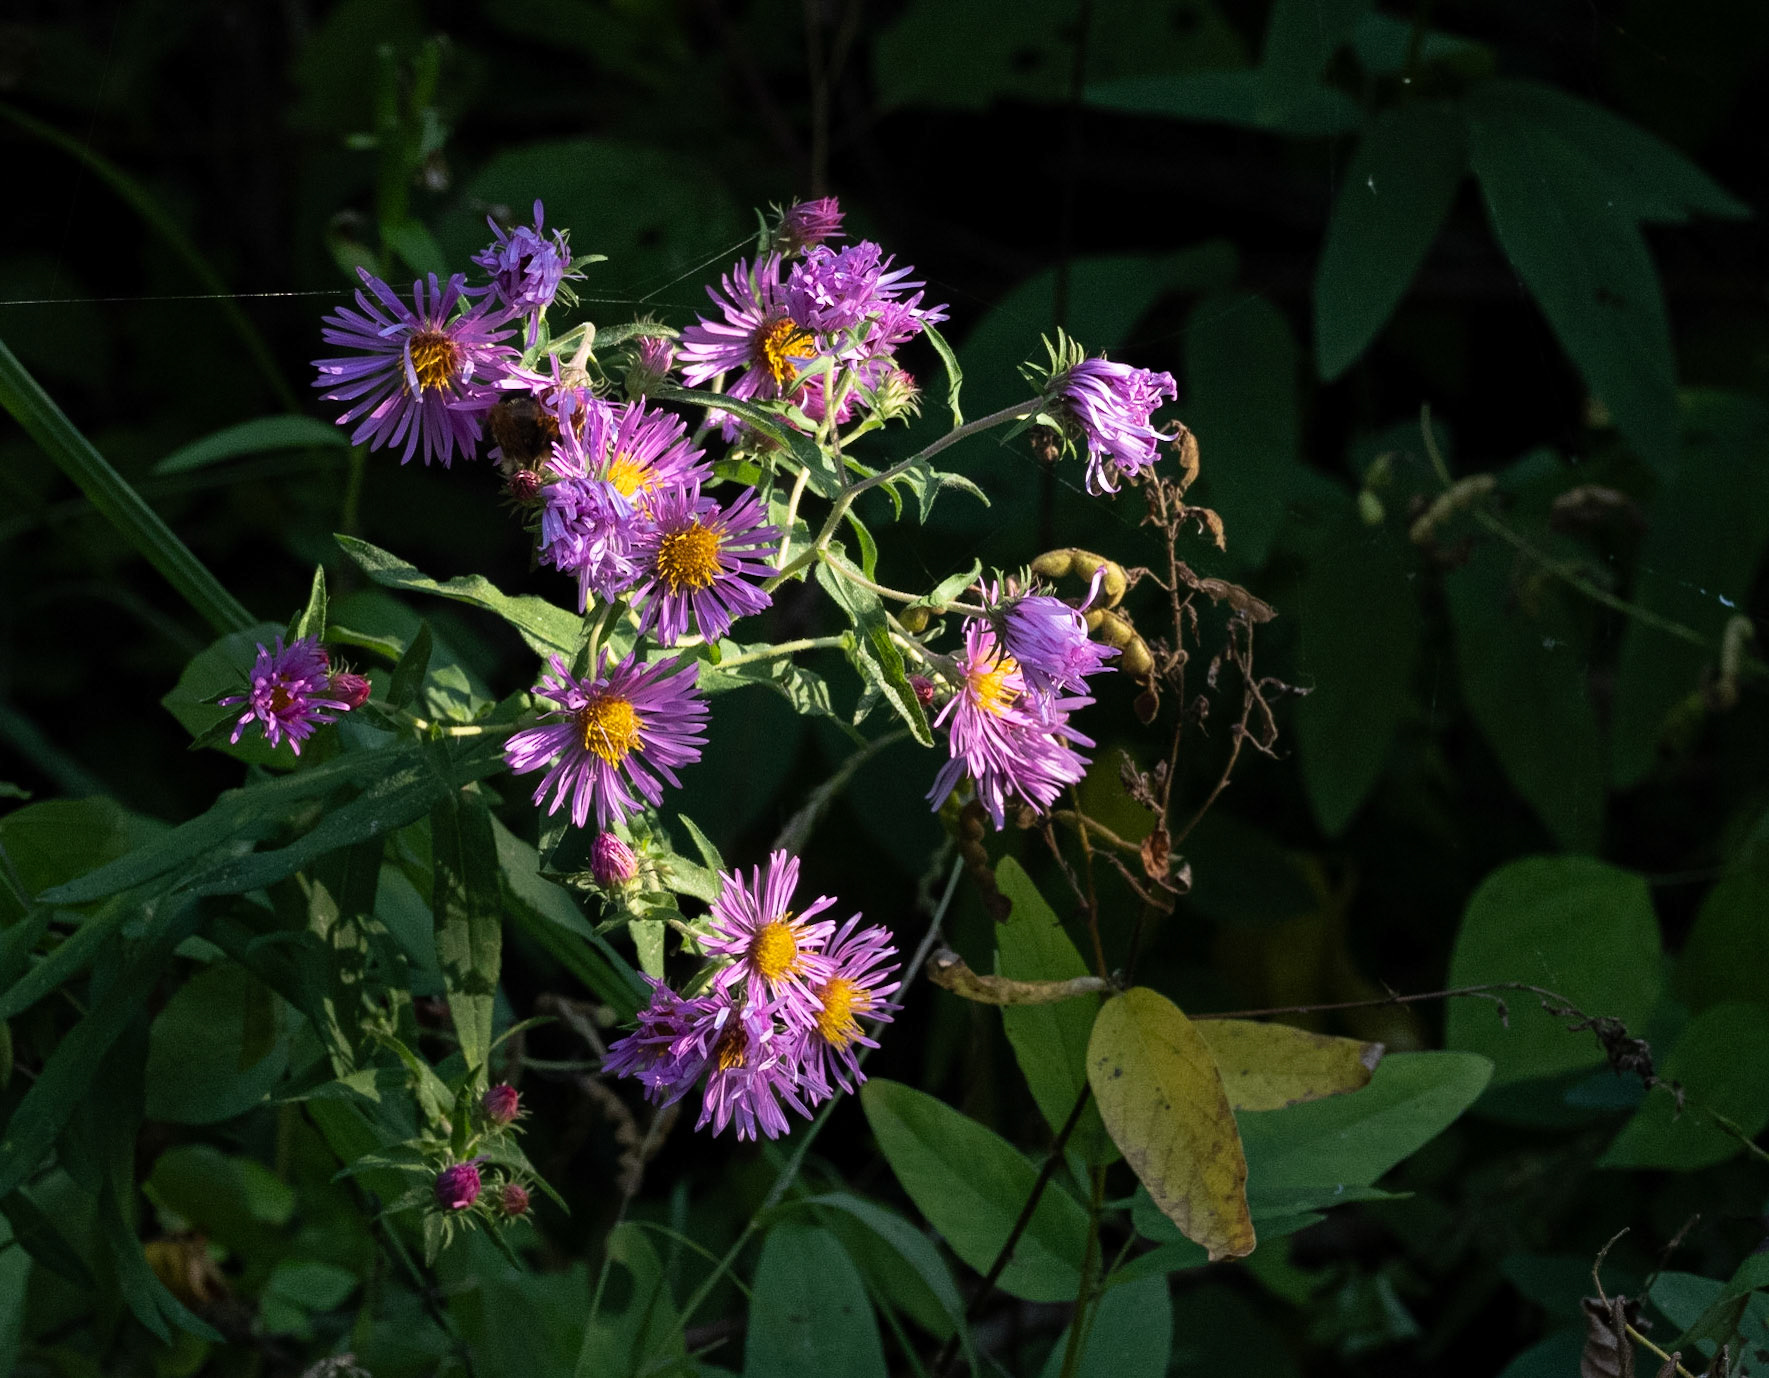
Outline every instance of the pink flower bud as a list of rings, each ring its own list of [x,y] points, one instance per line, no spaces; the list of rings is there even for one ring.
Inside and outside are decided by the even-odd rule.
[[[445,1169],[437,1176],[434,1188],[435,1202],[445,1211],[462,1211],[472,1206],[481,1193],[481,1179],[477,1165],[472,1162],[455,1164]]]
[[[527,1214],[530,1208],[530,1195],[526,1188],[516,1182],[510,1182],[503,1187],[499,1199],[499,1207],[503,1216],[510,1219],[519,1218]]]
[[[330,674],[329,684],[332,695],[348,709],[353,710],[362,706],[371,696],[371,684],[366,677],[345,671]]]
[[[504,1126],[513,1123],[520,1115],[520,1098],[516,1088],[506,1083],[493,1086],[483,1094],[482,1107],[487,1118],[493,1125]]]
[[[538,498],[542,485],[542,477],[537,471],[527,468],[517,468],[506,478],[506,492],[511,499],[519,504],[528,505]]]
[[[908,681],[918,701],[924,708],[932,704],[935,694],[935,687],[931,680],[924,676],[918,675],[910,675]]]
[[[629,846],[614,833],[600,833],[591,847],[591,871],[601,888],[610,890],[623,886],[633,880],[637,873],[637,859]]]

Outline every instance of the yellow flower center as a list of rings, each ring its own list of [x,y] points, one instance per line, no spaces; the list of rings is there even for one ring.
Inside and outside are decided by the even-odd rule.
[[[410,339],[409,350],[412,366],[422,391],[439,390],[448,385],[455,376],[459,363],[460,353],[455,343],[444,332],[427,330],[414,334]]]
[[[855,1015],[871,1011],[871,997],[865,989],[844,977],[835,977],[817,992],[822,1004],[815,1026],[818,1033],[826,1042],[839,1048],[844,1048],[853,1042],[861,1032]]]
[[[747,1061],[748,1041],[740,1021],[733,1019],[715,1046],[714,1057],[718,1070],[723,1071],[744,1067]]]
[[[661,537],[656,558],[657,574],[672,595],[684,588],[698,590],[709,586],[718,572],[719,541],[716,534],[696,521],[686,528],[668,532]]]
[[[634,459],[624,452],[619,452],[611,460],[605,478],[624,497],[631,498],[635,493],[649,490],[655,482],[655,472],[652,467]]]
[[[280,715],[288,713],[294,705],[293,697],[286,686],[279,684],[272,689],[270,697],[269,709],[273,714]]]
[[[968,682],[971,693],[978,705],[998,717],[1016,701],[1019,691],[1004,681],[1018,670],[1017,663],[1011,656],[1001,655],[991,664],[973,666],[968,673]]]
[[[798,940],[790,924],[783,919],[772,921],[758,929],[750,944],[748,955],[759,974],[771,981],[775,981],[798,970],[800,965]]]
[[[630,701],[616,696],[600,696],[592,699],[576,713],[576,721],[580,732],[582,748],[611,765],[618,765],[628,754],[641,746],[643,723]]]
[[[797,374],[796,362],[812,357],[812,337],[789,317],[784,317],[760,327],[755,340],[756,353],[767,367],[776,386],[784,390]]]

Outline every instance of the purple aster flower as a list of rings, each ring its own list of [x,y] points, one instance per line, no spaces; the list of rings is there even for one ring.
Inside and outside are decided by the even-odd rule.
[[[408,307],[386,284],[359,268],[366,289],[355,292],[357,308],[341,307],[323,319],[322,337],[326,343],[360,351],[357,355],[315,361],[323,399],[348,404],[337,424],[358,423],[350,442],[377,448],[404,445],[401,463],[407,463],[421,447],[426,465],[434,458],[447,468],[457,450],[471,458],[481,435],[480,417],[496,399],[485,385],[503,375],[516,358],[514,351],[498,342],[507,337],[483,301],[455,315],[465,296],[464,276],[456,274],[441,288],[434,273],[413,284],[413,307]]]
[[[450,1165],[437,1175],[434,1185],[434,1198],[437,1205],[445,1211],[457,1212],[469,1209],[480,1196],[482,1185],[477,1160]]]
[[[899,989],[899,982],[889,979],[900,965],[888,960],[896,953],[889,930],[877,924],[860,928],[860,916],[856,914],[827,943],[822,954],[832,967],[831,975],[813,988],[821,1006],[805,1037],[803,1056],[804,1075],[813,1103],[833,1095],[836,1087],[851,1093],[863,1079],[855,1046],[877,1047],[857,1023],[860,1017],[887,1023],[901,1007],[886,998]]]
[[[555,231],[550,242],[543,236],[543,206],[539,198],[533,204],[534,226],[517,226],[507,232],[488,216],[488,223],[494,232],[494,242],[470,260],[488,272],[492,291],[510,316],[527,316],[528,322],[525,344],[531,348],[536,342],[541,318],[558,293],[565,278],[583,276],[570,271],[571,259],[565,231]]]
[[[737,399],[774,400],[790,393],[800,371],[816,357],[819,345],[805,323],[793,319],[787,308],[778,255],[767,255],[753,266],[741,259],[721,280],[724,295],[709,286],[708,293],[723,315],[722,322],[701,318],[682,332],[677,356],[685,383],[694,388],[722,373],[741,370],[727,391]]]
[[[1157,461],[1156,447],[1175,438],[1152,428],[1150,418],[1163,401],[1177,398],[1176,384],[1170,373],[1158,373],[1098,358],[1086,358],[1079,346],[1059,332],[1056,346],[1048,346],[1052,365],[1040,385],[1037,370],[1027,371],[1034,384],[1041,386],[1045,404],[1071,437],[1084,440],[1088,452],[1086,484],[1090,493],[1116,492],[1118,477],[1134,477]]]
[[[784,293],[789,316],[807,328],[827,334],[851,330],[862,323],[870,313],[888,304],[911,305],[900,300],[908,290],[924,286],[922,282],[909,280],[914,268],[892,269],[893,259],[884,258],[881,246],[868,240],[839,250],[821,246],[812,249],[791,269]],[[911,301],[919,303],[919,292]]]
[[[1080,782],[1088,762],[1070,744],[1094,745],[1068,724],[1068,712],[1092,702],[1088,697],[1050,698],[1031,692],[1017,663],[1000,649],[986,622],[976,618],[967,626],[965,652],[957,660],[964,681],[936,718],[936,726],[949,722],[950,761],[940,770],[929,796],[936,808],[965,773],[972,777],[978,796],[999,830],[1004,826],[1006,805],[1017,797],[1043,813],[1064,787]]]
[[[605,890],[617,889],[631,882],[637,875],[637,858],[628,844],[616,834],[604,831],[597,836],[591,848],[591,871],[598,885]]]
[[[1019,669],[1026,683],[1039,694],[1052,695],[1067,690],[1086,692],[1085,677],[1109,669],[1103,662],[1118,654],[1117,650],[1090,639],[1081,611],[1046,593],[1019,593],[1011,584],[986,588],[986,598],[1000,642]],[[1097,575],[1087,601],[1091,603],[1100,583]]]
[[[811,989],[835,976],[834,967],[821,951],[836,927],[831,920],[810,921],[836,902],[823,895],[795,914],[791,901],[799,878],[800,860],[782,849],[771,853],[765,878],[760,868],[754,868],[746,886],[740,870],[720,874],[721,890],[710,909],[711,935],[702,943],[709,956],[730,958],[732,963],[715,978],[716,989],[728,993],[741,982],[751,1006],[774,1000],[786,1020],[803,1028],[814,1021],[822,1007]]]
[[[845,237],[841,227],[844,215],[837,198],[827,197],[804,202],[795,200],[783,215],[774,240],[781,251],[788,254],[817,245],[826,240]]]
[[[624,593],[638,578],[641,568],[633,552],[640,530],[640,516],[613,484],[600,479],[568,475],[539,488],[541,515],[537,560],[578,579],[580,612],[587,609],[592,593],[607,601]]]
[[[274,653],[259,642],[247,692],[216,699],[218,706],[247,705],[230,736],[230,743],[238,743],[245,729],[255,721],[262,724],[267,741],[274,748],[286,737],[293,752],[299,756],[302,742],[319,726],[336,722],[336,714],[349,711],[352,705],[339,695],[332,682],[329,659],[315,637],[301,638],[286,646],[279,635]]]
[[[641,614],[640,631],[654,628],[662,645],[673,645],[687,631],[691,614],[695,629],[709,644],[722,637],[736,618],[756,613],[770,605],[771,595],[745,580],[765,578],[776,571],[757,555],[780,538],[778,529],[767,525],[759,496],[747,489],[729,509],[722,509],[713,499],[700,497],[698,481],[688,487],[667,490],[650,504],[649,521],[636,539],[635,554],[642,571],[632,599]]]
[[[699,665],[677,658],[644,665],[633,655],[611,670],[605,668],[607,650],[598,655],[593,679],[572,677],[560,656],[551,657],[552,676],[544,677],[534,692],[559,704],[552,720],[513,734],[505,744],[505,760],[516,774],[549,767],[533,797],[538,806],[553,791],[548,813],[557,812],[569,794],[574,824],[585,827],[593,809],[599,827],[605,828],[642,809],[636,794],[655,807],[663,797],[659,775],[673,787],[681,785],[674,768],[700,760],[707,707],[695,688]]]
[[[804,1034],[779,1028],[771,1009],[752,1004],[741,1007],[723,1002],[716,1015],[708,1050],[708,1073],[697,1130],[711,1122],[715,1136],[734,1123],[738,1139],[756,1139],[758,1132],[774,1139],[790,1129],[781,1101],[808,1118],[810,1111],[797,1094],[798,1064]]]
[[[582,453],[587,472],[613,486],[622,497],[642,508],[662,493],[707,482],[713,475],[703,451],[693,446],[681,416],[650,408],[635,400],[621,406],[598,405],[586,418],[582,438]]]
[[[707,997],[688,999],[678,995],[662,981],[648,975],[643,977],[652,987],[652,1000],[639,1012],[636,1031],[610,1045],[601,1070],[612,1075],[633,1077],[640,1081],[647,1100],[662,1107],[680,1099],[695,1083],[708,1062],[709,1034],[721,1003]]]

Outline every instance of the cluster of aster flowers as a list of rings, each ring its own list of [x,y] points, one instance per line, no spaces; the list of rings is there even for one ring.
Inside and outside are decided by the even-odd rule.
[[[647,1099],[660,1106],[673,1104],[704,1079],[698,1129],[711,1124],[714,1135],[733,1125],[738,1139],[775,1138],[788,1131],[787,1107],[808,1118],[816,1105],[863,1082],[859,1049],[877,1046],[858,1021],[885,1023],[901,1008],[888,999],[898,988],[891,933],[881,925],[862,926],[858,912],[841,925],[817,917],[836,903],[824,895],[797,912],[792,907],[801,863],[782,849],[745,881],[740,869],[722,874],[702,945],[708,955],[724,964],[695,995],[679,994],[661,980],[647,976],[653,997],[639,1015],[636,1031],[610,1046],[603,1069],[639,1080]]]
[[[248,729],[258,725],[272,748],[286,740],[292,752],[299,757],[302,745],[318,727],[336,722],[339,715],[362,706],[371,695],[368,679],[348,671],[334,669],[329,656],[316,637],[309,636],[286,643],[278,636],[274,651],[260,643],[245,692],[221,697],[215,701],[221,707],[245,705],[229,739],[236,745]]]

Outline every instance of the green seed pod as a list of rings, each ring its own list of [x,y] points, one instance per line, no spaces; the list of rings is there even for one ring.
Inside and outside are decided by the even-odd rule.
[[[1154,665],[1152,654],[1141,636],[1134,636],[1121,650],[1118,665],[1121,671],[1134,678],[1142,679],[1153,673]]]
[[[1054,580],[1064,577],[1069,573],[1072,550],[1065,548],[1047,552],[1036,558],[1030,566],[1031,572],[1039,577]]]
[[[900,610],[896,615],[899,623],[905,631],[913,635],[921,633],[927,627],[931,614],[931,609],[924,605],[910,605]]]
[[[1138,638],[1133,625],[1125,618],[1114,612],[1102,610],[1097,639],[1108,645],[1122,649]]]

